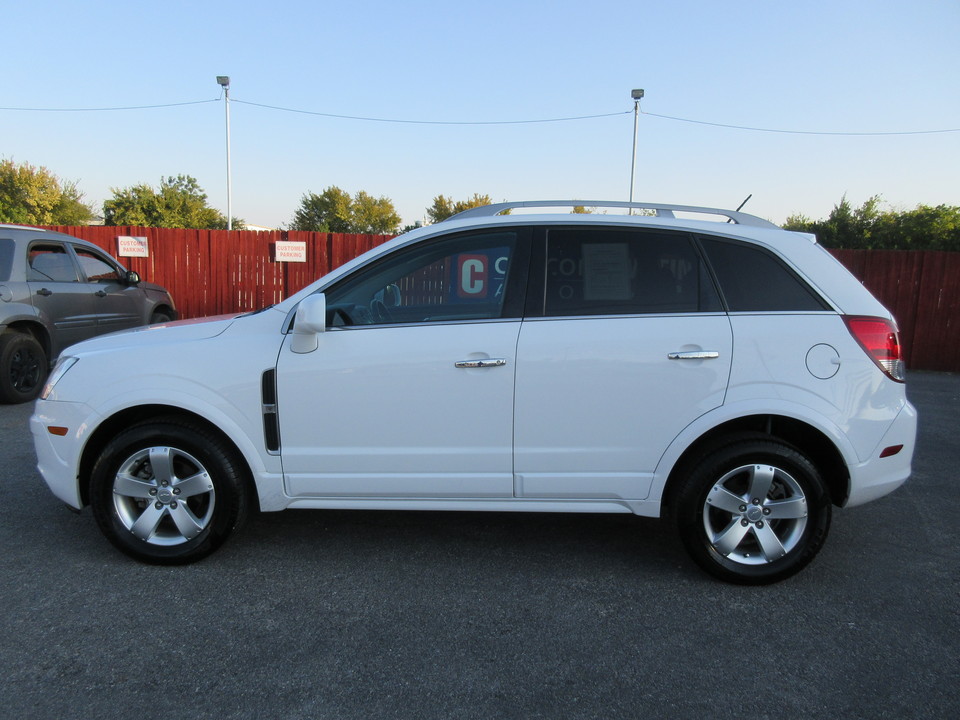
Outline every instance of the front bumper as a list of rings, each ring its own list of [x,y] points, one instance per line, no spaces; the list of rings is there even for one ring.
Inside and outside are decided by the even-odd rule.
[[[30,425],[38,460],[37,467],[53,494],[68,505],[76,509],[83,508],[78,475],[81,453],[90,428],[96,425],[90,420],[94,413],[90,407],[81,403],[38,400],[30,420]]]

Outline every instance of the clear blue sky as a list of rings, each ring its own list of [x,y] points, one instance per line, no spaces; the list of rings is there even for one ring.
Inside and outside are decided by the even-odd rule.
[[[437,193],[463,199],[477,191],[502,199],[627,199],[633,126],[631,88],[645,88],[643,112],[729,125],[821,132],[895,132],[960,128],[960,4],[956,0],[779,2],[599,0],[580,2],[301,1],[241,2],[164,0],[77,2],[37,0],[5,4],[2,21],[8,43],[1,74],[0,108],[97,108],[211,101],[221,96],[215,75],[231,76],[233,214],[253,224],[275,226],[289,222],[303,194],[333,186],[390,197],[407,223],[421,218]],[[736,130],[642,115],[635,199],[733,208],[752,192],[746,210],[780,223],[794,211],[823,218],[844,193],[857,205],[876,193],[900,210],[925,204],[960,204],[960,133],[887,136],[797,135]],[[45,166],[64,179],[73,180],[98,208],[111,190],[176,174],[194,175],[219,210],[227,209],[223,101],[158,109],[105,112],[0,111],[0,157]],[[320,113],[407,120],[465,122],[528,120],[614,113],[613,117],[543,124],[491,125],[392,124],[277,111],[244,103],[257,103]]]

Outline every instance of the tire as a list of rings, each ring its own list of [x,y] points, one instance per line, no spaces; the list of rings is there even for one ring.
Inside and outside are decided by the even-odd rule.
[[[152,325],[156,324],[169,323],[172,319],[169,314],[162,311],[157,311],[152,314],[150,320],[149,324]]]
[[[0,403],[22,403],[35,399],[43,387],[49,370],[48,358],[41,344],[30,334],[10,331],[0,335]]]
[[[827,536],[831,518],[831,507],[829,495],[817,469],[808,458],[792,446],[764,437],[737,440],[707,455],[682,482],[675,496],[673,515],[682,541],[693,560],[705,571],[727,582],[756,585],[773,583],[788,578],[803,568],[816,556]]]
[[[242,462],[233,448],[225,441],[200,425],[175,418],[162,418],[134,426],[121,433],[106,446],[95,463],[91,476],[90,499],[93,513],[101,530],[116,547],[128,555],[146,563],[169,565],[196,562],[216,550],[245,519],[249,502]]]

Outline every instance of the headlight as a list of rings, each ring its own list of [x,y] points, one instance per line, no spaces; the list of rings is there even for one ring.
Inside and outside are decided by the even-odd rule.
[[[78,361],[78,357],[66,356],[61,356],[58,360],[53,370],[50,374],[40,395],[41,399],[46,400],[52,391],[54,387],[69,369]]]

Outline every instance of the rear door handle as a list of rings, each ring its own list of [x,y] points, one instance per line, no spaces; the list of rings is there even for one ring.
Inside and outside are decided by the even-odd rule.
[[[37,294],[43,296],[49,296],[53,294],[53,292],[46,288],[43,288],[39,290],[38,289]]]
[[[503,366],[507,364],[507,360],[502,358],[489,358],[491,359],[468,360],[455,362],[455,367],[460,368],[482,368]]]
[[[719,357],[719,352],[715,351],[686,351],[682,352],[672,352],[668,354],[668,358],[672,360],[691,360],[714,359]]]

